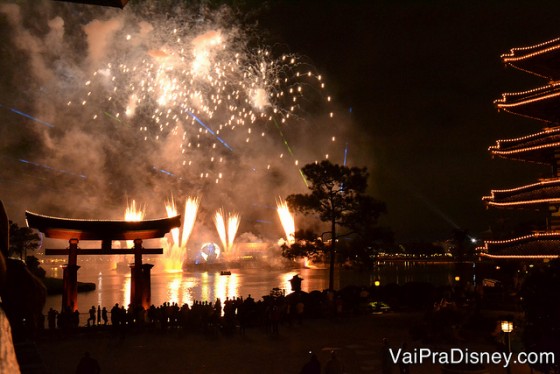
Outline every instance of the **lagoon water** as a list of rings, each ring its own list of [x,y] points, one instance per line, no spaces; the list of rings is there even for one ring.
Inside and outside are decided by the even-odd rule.
[[[266,295],[274,288],[279,288],[287,293],[291,292],[289,280],[296,274],[303,278],[302,291],[323,290],[328,288],[329,271],[325,268],[272,269],[266,268],[231,269],[231,275],[220,275],[219,270],[211,271],[186,270],[175,272],[165,272],[156,265],[151,272],[151,299],[153,304],[159,305],[165,302],[177,302],[180,306],[184,303],[192,304],[194,300],[213,301],[219,298],[223,301],[228,297],[246,296],[250,294],[257,300]],[[335,273],[335,288],[339,289],[350,284],[370,286],[377,279],[383,284],[393,283],[402,284],[413,281],[425,281],[437,284],[447,284],[453,271],[453,264],[447,263],[385,262],[370,272],[362,272],[337,269]],[[97,290],[78,294],[78,309],[85,314],[92,305],[110,308],[116,303],[127,306],[130,302],[130,272],[121,273],[116,271],[114,264],[107,262],[83,262],[78,272],[78,281],[95,283]],[[51,307],[60,311],[62,295],[48,296],[44,313]],[[62,277],[62,269],[58,266],[45,266],[48,276]]]

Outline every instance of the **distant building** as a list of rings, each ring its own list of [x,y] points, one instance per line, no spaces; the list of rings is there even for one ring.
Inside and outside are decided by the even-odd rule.
[[[502,98],[494,102],[499,110],[542,123],[542,131],[516,138],[497,141],[489,150],[492,156],[506,159],[550,166],[551,173],[548,178],[541,179],[527,185],[504,190],[492,190],[490,196],[483,197],[484,203],[489,207],[531,210],[540,210],[547,215],[546,226],[543,231],[534,231],[528,235],[502,240],[490,240],[484,242],[484,246],[479,248],[481,256],[492,259],[543,260],[560,257],[560,74],[560,38],[531,46],[511,49],[510,52],[501,56],[502,60],[506,66],[531,74],[543,81],[541,86],[520,92],[502,94]]]

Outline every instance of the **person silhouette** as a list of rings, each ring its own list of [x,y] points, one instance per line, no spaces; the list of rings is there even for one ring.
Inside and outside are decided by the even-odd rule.
[[[103,307],[102,311],[101,312],[104,326],[105,325],[107,325],[108,321],[108,312],[106,308],[107,307]]]
[[[90,327],[90,320],[92,323],[91,325],[93,326],[95,325],[95,321],[97,309],[92,304],[92,306],[89,311],[89,317],[87,321],[87,326]]]
[[[83,356],[80,360],[76,369],[76,374],[98,374],[101,370],[98,361],[90,356],[90,353],[86,351]]]
[[[317,357],[317,356],[314,352],[310,351],[310,356],[309,361],[305,363],[300,372],[300,374],[321,374],[321,366],[320,362]]]
[[[381,356],[382,362],[382,373],[385,374],[391,374],[393,365],[390,349],[391,349],[389,341],[387,338],[383,338],[382,341],[382,352],[381,350],[382,358]]]
[[[338,359],[336,355],[336,354],[335,350],[331,351],[331,357],[327,363],[325,369],[325,374],[342,374],[343,372],[343,367],[341,363]]]
[[[289,280],[293,292],[300,292],[301,290],[301,285],[303,278],[300,278],[298,274],[296,274]]]

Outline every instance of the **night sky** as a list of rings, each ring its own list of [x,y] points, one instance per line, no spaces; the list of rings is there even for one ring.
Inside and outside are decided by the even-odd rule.
[[[387,203],[388,213],[381,224],[392,227],[398,241],[439,240],[449,238],[454,228],[466,229],[474,236],[481,235],[498,221],[513,225],[522,218],[505,211],[486,210],[480,199],[492,189],[515,187],[548,175],[549,170],[538,166],[491,158],[487,150],[496,140],[514,137],[539,130],[544,125],[497,111],[492,102],[504,92],[525,90],[545,84],[542,80],[503,66],[499,57],[511,48],[539,43],[559,36],[560,3],[556,1],[411,1],[280,1],[243,3],[247,23],[257,22],[256,30],[267,43],[307,57],[325,78],[335,102],[352,122],[344,141],[348,142],[348,165],[369,168],[371,194]],[[8,202],[8,209],[19,214],[29,207],[27,198],[20,204]],[[0,197],[13,195],[13,176],[10,182],[1,184]],[[2,160],[6,163],[14,149],[11,144],[2,142]],[[2,98],[5,102],[14,81],[4,76]],[[313,148],[313,136],[308,144],[299,146]],[[4,110],[0,115],[6,118],[13,115]],[[341,146],[339,160],[344,152]]]
[[[352,115],[362,136],[360,143],[350,143],[350,164],[358,166],[367,165],[371,173],[372,194],[387,202],[389,214],[384,222],[393,228],[399,241],[446,239],[456,227],[467,230],[474,236],[483,235],[498,222],[512,227],[528,218],[512,211],[486,210],[480,199],[492,189],[508,188],[532,182],[539,177],[548,176],[549,170],[541,166],[491,158],[486,149],[498,139],[507,139],[539,130],[544,125],[497,111],[492,103],[504,92],[531,89],[547,82],[501,65],[500,55],[515,47],[537,44],[559,36],[558,22],[560,4],[553,1],[362,1],[339,2],[329,1],[319,5],[285,1],[282,6],[273,6],[264,22],[271,25],[271,32],[299,52],[309,55],[336,88],[335,96],[347,108],[352,108]]]

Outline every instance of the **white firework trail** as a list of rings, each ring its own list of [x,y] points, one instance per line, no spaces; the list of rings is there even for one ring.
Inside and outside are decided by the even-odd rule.
[[[295,220],[293,215],[290,211],[286,201],[281,198],[277,199],[277,212],[279,217],[286,236],[286,242],[290,245],[295,242]]]

